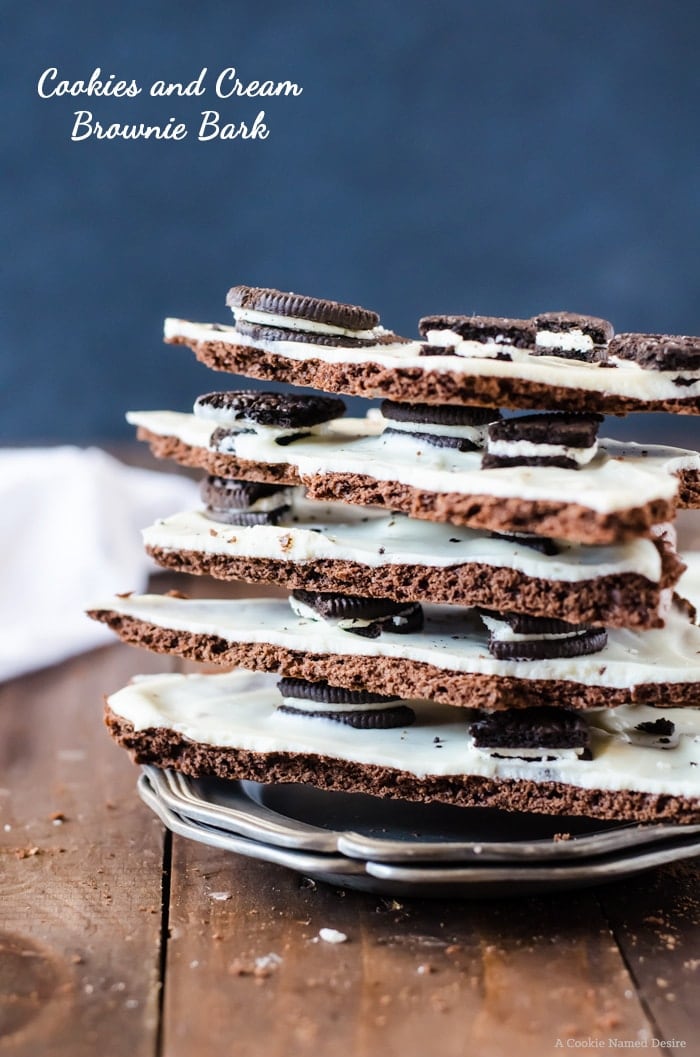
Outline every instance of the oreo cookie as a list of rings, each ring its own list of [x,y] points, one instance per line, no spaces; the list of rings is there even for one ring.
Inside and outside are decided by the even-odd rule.
[[[700,337],[648,334],[625,333],[616,336],[610,343],[608,350],[608,357],[632,361],[644,369],[664,371],[700,371]]]
[[[369,330],[379,325],[379,315],[375,312],[356,306],[325,299],[315,298],[290,292],[284,292],[270,288],[259,288],[241,285],[230,288],[225,302],[233,311],[236,317],[236,310],[251,310],[268,314],[292,318],[348,330]]]
[[[430,331],[448,330],[457,334],[462,341],[476,342],[487,345],[495,345],[506,348],[533,349],[535,342],[535,328],[532,320],[501,317],[445,315],[423,317],[419,321],[419,331],[422,337],[427,337]]]
[[[475,747],[484,749],[535,750],[564,750],[571,749],[583,751],[588,748],[590,741],[589,729],[581,715],[573,711],[554,706],[536,706],[528,709],[511,709],[487,713],[480,713],[478,718],[470,723],[469,728]]]
[[[528,615],[511,613],[498,614],[481,610],[481,617],[490,633],[488,645],[489,652],[500,661],[529,661],[577,657],[600,652],[607,645],[607,633],[606,629],[574,624],[551,618],[541,618]]]
[[[415,713],[397,697],[374,694],[364,691],[354,691],[320,682],[313,683],[302,679],[284,678],[278,682],[277,686],[282,696],[282,703],[277,708],[278,712],[307,717],[328,719],[360,729],[372,730],[393,728],[410,725],[415,721]]]
[[[536,341],[533,355],[553,355],[558,357],[586,362],[606,362],[607,346],[614,334],[614,328],[609,322],[601,318],[565,312],[551,312],[538,315],[533,320],[536,330]]]
[[[498,539],[527,547],[547,556],[553,556],[560,553],[561,548],[553,539],[532,534],[522,533],[502,534],[504,533],[490,532],[490,538],[494,539]]]
[[[309,619],[321,619],[346,631],[368,638],[376,638],[383,632],[398,634],[406,634],[422,630],[424,619],[420,603],[397,602],[389,599],[369,598],[303,590],[294,590],[289,598],[290,606],[297,615]]]
[[[196,417],[210,419],[224,428],[239,425],[243,429],[261,426],[284,430],[295,430],[316,426],[342,416],[347,408],[341,399],[334,397],[243,390],[209,393],[197,398],[194,407]]]
[[[215,476],[208,476],[201,483],[200,494],[206,508],[205,513],[209,519],[228,524],[246,527],[265,524],[276,525],[291,507],[290,498],[291,494],[290,489],[276,484],[269,484],[231,479]]]
[[[486,408],[450,405],[405,404],[384,399],[380,409],[383,417],[389,424],[385,426],[382,436],[403,436],[440,448],[448,448],[463,452],[477,451],[483,448],[487,425],[499,418],[499,412]]]
[[[486,451],[482,459],[482,469],[522,466],[558,466],[571,469],[580,469],[593,459],[597,450],[597,433],[604,416],[596,414],[582,415],[572,413],[538,413],[508,419],[493,423],[488,428],[486,440]]]

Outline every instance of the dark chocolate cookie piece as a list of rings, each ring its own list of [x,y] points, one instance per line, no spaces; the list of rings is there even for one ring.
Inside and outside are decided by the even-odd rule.
[[[675,724],[671,721],[665,718],[661,718],[654,721],[643,722],[636,725],[635,729],[643,733],[661,736],[669,736],[674,734],[675,730]]]
[[[532,320],[517,319],[502,317],[444,315],[422,317],[419,322],[419,333],[425,338],[430,330],[450,330],[458,334],[463,340],[499,344],[506,347],[525,348],[533,348],[535,343],[535,327]]]
[[[195,415],[202,417],[217,417],[220,423],[223,417],[232,422],[250,422],[259,425],[289,429],[314,426],[342,416],[347,408],[340,398],[289,393],[277,393],[262,391],[241,391],[211,392],[198,397],[194,406]]]
[[[613,338],[608,348],[608,356],[633,361],[643,368],[664,371],[687,370],[691,371],[700,370],[700,337],[649,334],[623,333]]]
[[[222,511],[229,510],[240,511],[248,508],[260,499],[267,498],[279,493],[281,497],[286,498],[287,487],[276,484],[240,480],[211,475],[203,479],[200,486],[200,494],[203,502]]]
[[[547,749],[584,748],[588,746],[590,737],[588,728],[584,720],[578,713],[554,706],[537,706],[526,709],[511,709],[488,713],[481,713],[477,719],[471,722],[469,728],[477,748],[525,749]]]
[[[413,422],[419,424],[432,424],[446,426],[484,426],[500,419],[500,412],[489,408],[454,405],[432,405],[421,403],[411,404],[388,400],[383,400],[380,406],[381,413],[384,418],[400,422]]]
[[[481,450],[481,446],[474,441],[464,438],[428,433],[394,429],[389,427],[384,429],[382,436],[392,435],[407,438],[425,443],[437,448],[448,448],[463,452],[472,452]]]
[[[545,659],[569,658],[593,654],[601,651],[607,645],[607,630],[600,628],[590,628],[578,634],[567,635],[561,638],[535,638],[518,641],[500,640],[492,634],[488,646],[489,652],[499,660],[530,661]]]
[[[212,507],[206,507],[205,514],[207,519],[230,525],[235,525],[241,527],[250,527],[260,525],[277,525],[291,508],[288,504],[267,511],[233,510],[222,510]]]
[[[375,347],[377,343],[375,338],[359,338],[345,335],[288,329],[240,320],[236,322],[236,330],[258,342],[268,342],[291,341],[330,347],[359,348]]]
[[[522,466],[535,466],[557,467],[575,470],[579,469],[579,465],[574,459],[564,456],[544,456],[540,457],[530,456],[501,456],[486,453],[482,457],[481,465],[482,469],[512,468]]]
[[[225,303],[235,312],[236,308],[243,308],[325,324],[351,330],[370,330],[379,324],[379,314],[361,307],[269,288],[259,288],[240,285],[230,288]]]
[[[498,539],[528,547],[548,556],[553,556],[560,553],[560,548],[556,541],[550,538],[527,534],[507,534],[491,532],[489,538]]]
[[[589,625],[578,625],[555,618],[545,617],[540,617],[512,612],[505,612],[501,613],[490,610],[480,609],[480,613],[505,623],[517,634],[535,635],[540,634],[566,634],[580,632],[589,630]]]
[[[591,338],[594,345],[604,346],[614,337],[614,329],[611,323],[601,318],[567,312],[546,312],[533,317],[533,322],[537,331],[547,331],[555,334],[568,332],[574,330],[579,330],[585,335]]]
[[[599,426],[604,416],[597,414],[579,414],[567,412],[548,412],[531,414],[511,418],[492,423],[488,429],[488,441],[528,441],[535,444],[560,445],[564,447],[579,448],[591,447],[596,441]]]
[[[315,719],[324,719],[338,722],[357,729],[372,730],[379,730],[410,726],[415,722],[415,713],[410,707],[403,705],[379,710],[357,711],[309,711],[295,708],[285,705],[279,705],[275,711],[288,714]]]
[[[313,609],[322,617],[329,619],[349,619],[372,620],[400,614],[409,609],[416,608],[420,609],[420,603],[408,603],[380,598],[366,598],[335,593],[326,593],[303,590],[296,590],[292,592],[294,598]]]
[[[354,690],[333,686],[323,681],[313,682],[302,679],[285,677],[278,681],[277,687],[283,697],[305,700],[326,704],[341,705],[381,704],[399,701],[400,697],[382,695],[363,690]]]

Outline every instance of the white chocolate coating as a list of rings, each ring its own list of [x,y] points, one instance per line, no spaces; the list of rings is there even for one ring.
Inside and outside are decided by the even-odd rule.
[[[453,449],[436,447],[415,437],[378,434],[375,419],[337,419],[322,433],[282,446],[263,433],[246,433],[231,438],[231,453],[244,460],[272,464],[286,463],[296,467],[303,479],[334,472],[361,475],[384,481],[395,481],[427,492],[493,496],[559,502],[569,499],[603,515],[625,510],[659,499],[672,500],[679,488],[675,473],[681,469],[700,470],[700,456],[696,452],[659,446],[623,445],[613,441],[601,441],[598,453],[582,471],[552,466],[481,469],[481,452],[458,452]],[[211,450],[212,424],[190,415],[167,411],[128,412],[127,421],[160,436],[172,436],[191,446]]]
[[[489,777],[561,782],[586,789],[626,790],[691,797],[700,796],[700,765],[700,735],[700,709],[667,709],[662,714],[676,724],[680,735],[678,748],[668,751],[634,745],[623,736],[606,730],[599,724],[597,711],[589,714],[593,760],[574,758],[543,762],[496,758],[482,750],[475,749],[467,732],[466,717],[454,708],[421,701],[409,702],[416,713],[415,725],[387,730],[359,730],[323,719],[313,720],[276,712],[280,699],[275,676],[236,671],[221,675],[192,675],[170,674],[142,677],[109,698],[110,708],[138,731],[159,727],[171,728],[194,742],[261,753],[279,752],[308,753],[407,771],[421,778],[430,775],[480,775]],[[634,706],[632,723],[654,721],[660,712],[646,706]]]
[[[488,653],[488,635],[476,612],[462,607],[423,605],[425,622],[423,630],[400,635],[386,630],[375,640],[357,636],[317,617],[309,618],[294,614],[284,599],[180,599],[168,596],[146,595],[109,599],[94,608],[114,612],[163,628],[219,637],[231,643],[271,644],[286,649],[325,655],[400,659],[432,665],[440,670],[515,678],[575,682],[594,687],[625,689],[644,684],[699,683],[698,702],[700,706],[700,628],[690,622],[678,608],[670,609],[665,628],[638,632],[626,629],[609,629],[607,646],[596,654],[567,658],[538,659],[526,662],[499,660]]]
[[[296,341],[263,342],[239,333],[235,327],[197,323],[171,318],[165,320],[165,340],[179,337],[194,342],[220,342],[254,348],[295,361],[317,359],[328,363],[375,364],[388,368],[418,368],[426,373],[445,372],[457,375],[514,378],[541,384],[602,393],[644,401],[697,398],[700,394],[700,371],[660,371],[641,368],[632,361],[619,360],[614,368],[551,356],[534,355],[510,345],[505,346],[512,357],[511,361],[497,360],[496,356],[504,351],[504,343],[465,342],[457,334],[447,330],[430,331],[427,336],[428,343],[445,348],[445,355],[420,356],[422,343],[417,341],[361,348],[332,347]],[[674,380],[679,377],[693,380],[693,385],[677,385]]]
[[[651,539],[639,538],[611,546],[588,546],[559,541],[559,554],[546,556],[517,541],[491,538],[488,533],[435,522],[422,521],[339,503],[317,503],[297,498],[292,508],[278,525],[222,526],[197,511],[182,512],[154,523],[142,533],[145,545],[171,551],[193,551],[205,554],[293,561],[345,560],[376,568],[392,565],[416,565],[445,568],[476,562],[516,570],[526,576],[573,583],[608,575],[638,573],[656,584],[661,576],[661,557]]]

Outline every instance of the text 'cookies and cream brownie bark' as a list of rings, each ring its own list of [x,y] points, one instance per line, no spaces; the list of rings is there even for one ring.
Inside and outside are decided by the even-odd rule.
[[[192,660],[256,672],[140,678],[108,701],[107,726],[136,760],[197,774],[271,782],[301,781],[324,788],[416,800],[642,821],[700,822],[700,636],[691,607],[673,591],[685,566],[676,551],[673,521],[678,507],[700,507],[700,459],[695,451],[611,442],[598,436],[603,413],[661,409],[692,414],[699,412],[700,355],[696,339],[615,334],[607,321],[569,313],[544,313],[527,320],[470,316],[424,316],[415,342],[383,329],[377,314],[361,307],[263,288],[237,286],[228,294],[235,321],[229,328],[168,320],[166,340],[192,346],[198,357],[217,369],[384,399],[365,419],[349,419],[339,398],[240,390],[206,392],[189,412],[133,412],[128,417],[156,454],[204,470],[200,508],[165,517],[144,530],[145,549],[165,568],[223,579],[273,583],[292,591],[288,601],[126,595],[103,601],[90,612],[128,642]]]
[[[383,397],[402,402],[456,403],[513,408],[538,408],[620,414],[636,411],[668,411],[681,414],[700,414],[700,338],[685,336],[628,333],[615,336],[612,325],[603,319],[565,312],[542,313],[529,319],[459,315],[430,315],[419,319],[420,340],[406,340],[380,326],[378,313],[352,306],[270,289],[239,286],[231,288],[226,301],[234,316],[233,325],[203,324],[172,318],[165,321],[165,341],[190,346],[201,361],[218,370],[370,398]]]

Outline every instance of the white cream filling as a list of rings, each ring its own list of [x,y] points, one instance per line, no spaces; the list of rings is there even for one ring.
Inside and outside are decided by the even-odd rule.
[[[635,745],[596,726],[596,714],[590,718],[592,760],[564,759],[548,762],[498,759],[474,748],[468,736],[466,717],[454,708],[421,701],[411,702],[418,720],[411,727],[359,731],[337,723],[330,738],[327,723],[300,723],[299,718],[278,712],[279,695],[275,676],[236,671],[220,675],[196,675],[168,674],[143,677],[108,698],[113,711],[140,731],[157,727],[166,727],[193,741],[208,745],[261,753],[281,752],[310,754],[407,771],[417,776],[478,775],[489,777],[561,782],[579,788],[619,791],[626,790],[691,797],[700,796],[700,752],[700,726],[697,709],[672,709],[663,711],[667,718],[692,725],[693,734],[682,734],[678,748],[666,752]],[[658,717],[657,710],[637,705],[634,713],[642,721]]]
[[[241,321],[300,332],[324,334],[339,336],[344,336],[366,340],[376,339],[388,333],[381,325],[369,330],[353,330],[335,325],[323,323],[246,308],[232,306],[231,310],[236,322]]]
[[[473,736],[467,734],[473,750],[486,756],[510,759],[521,759],[537,761],[568,760],[576,760],[584,754],[584,747],[566,749],[545,747],[537,748],[495,747],[475,746]]]
[[[412,705],[410,701],[396,701],[389,703],[362,703],[362,704],[317,702],[306,699],[290,697],[282,697],[278,703],[305,713],[316,712],[330,713],[347,712],[354,712],[358,713],[379,711],[404,705]]]
[[[224,526],[213,522],[200,511],[186,511],[158,521],[142,532],[145,545],[171,551],[185,550],[199,553],[301,562],[324,560],[351,561],[374,568],[396,565],[418,565],[444,569],[475,563],[516,570],[526,576],[573,583],[605,576],[636,572],[655,584],[661,575],[661,558],[653,541],[640,537],[621,544],[602,547],[579,545],[558,541],[559,553],[546,556],[516,541],[492,538],[488,533],[432,522],[334,503],[316,503],[298,498],[280,525]]]
[[[504,458],[566,458],[572,460],[579,466],[585,466],[593,460],[597,453],[597,440],[593,445],[583,448],[557,444],[537,443],[527,440],[493,440],[487,439],[486,450],[490,454]]]
[[[537,348],[559,349],[564,351],[589,352],[595,347],[592,337],[586,334],[579,328],[558,332],[543,330],[536,332],[536,344]]]
[[[352,658],[384,658],[417,662],[445,671],[512,678],[573,682],[589,686],[628,690],[643,685],[697,683],[700,706],[700,628],[689,621],[677,608],[670,610],[665,628],[637,632],[627,629],[609,629],[607,645],[596,654],[569,658],[541,658],[526,663],[497,659],[488,652],[488,636],[476,611],[454,606],[423,605],[424,629],[403,635],[386,630],[376,640],[349,634],[332,623],[293,614],[285,599],[184,599],[154,595],[109,598],[94,608],[114,612],[166,629],[218,637],[230,643],[268,644],[288,650]],[[667,715],[667,711],[653,713],[654,718]]]
[[[285,463],[296,467],[303,481],[323,474],[338,473],[369,476],[377,480],[396,482],[429,492],[442,492],[560,502],[567,499],[604,514],[636,507],[657,499],[673,500],[678,491],[677,471],[683,468],[700,470],[700,455],[694,452],[657,446],[622,445],[607,440],[600,443],[598,454],[586,466],[584,471],[553,466],[483,470],[481,466],[481,452],[458,452],[453,449],[437,447],[408,436],[377,434],[375,419],[339,419],[329,423],[328,431],[281,446],[258,433],[236,435],[235,454],[241,459],[272,464]],[[211,426],[195,416],[165,411],[127,413],[127,421],[158,435],[174,437],[189,445],[210,450]]]

